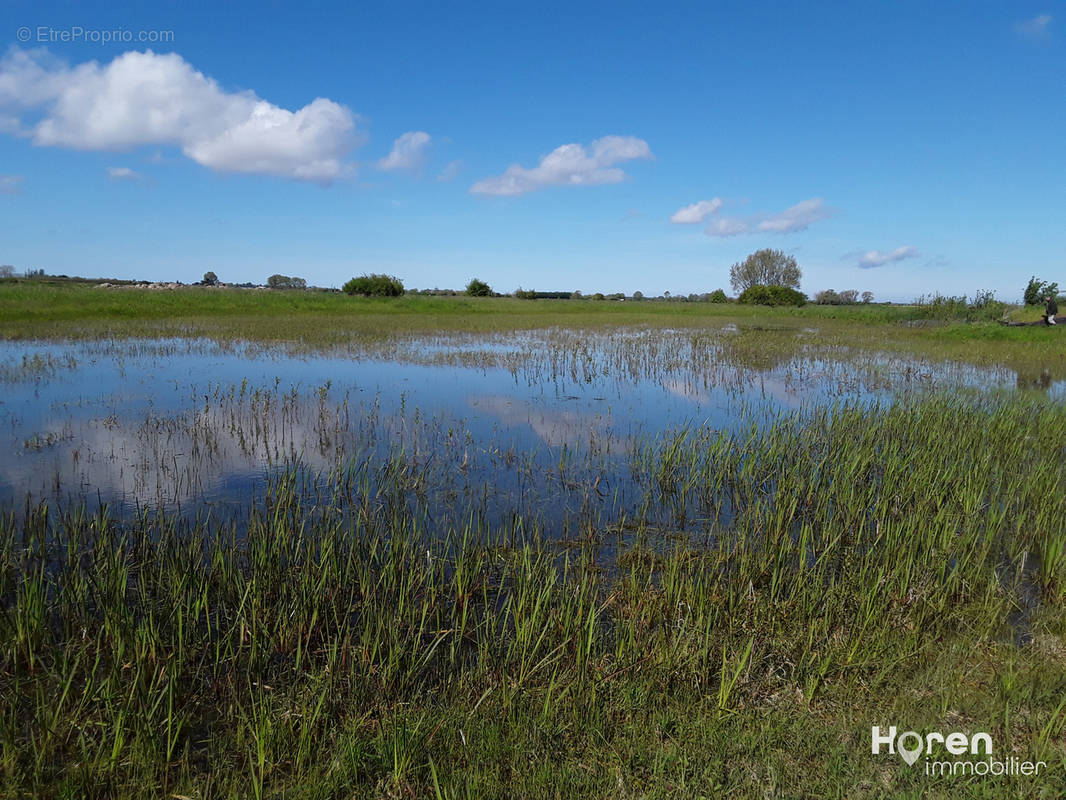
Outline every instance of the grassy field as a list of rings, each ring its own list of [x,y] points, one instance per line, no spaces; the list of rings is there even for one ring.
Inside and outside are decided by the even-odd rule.
[[[820,342],[833,345],[912,352],[985,364],[997,363],[1052,370],[1055,376],[1066,375],[1066,360],[1059,330],[1042,327],[1006,327],[989,320],[974,322],[931,317],[928,309],[905,305],[807,306],[800,308],[773,308],[706,303],[569,300],[411,296],[394,299],[354,298],[339,293],[197,288],[154,290],[131,288],[100,289],[91,285],[24,281],[0,283],[0,338],[79,338],[200,336],[217,340],[297,343],[307,347],[357,346],[362,342],[390,337],[457,332],[483,333],[556,327],[593,329],[618,326],[693,327],[734,323],[749,328],[770,327],[798,329],[817,325]],[[1013,320],[1039,319],[1040,309],[1028,308],[1009,312]]]
[[[31,502],[0,517],[0,797],[342,798],[1061,797],[1066,785],[1066,407],[1040,391],[911,395],[890,405],[847,404],[783,413],[736,431],[684,426],[630,449],[619,466],[645,493],[633,513],[617,514],[592,484],[582,488],[603,510],[562,541],[543,536],[551,510],[489,515],[473,494],[467,521],[434,528],[441,515],[416,456],[402,448],[342,463],[317,479],[282,470],[255,503],[250,522],[147,512],[127,519]],[[565,327],[562,348],[578,352],[582,330],[626,325],[655,329],[739,326],[721,353],[755,370],[809,346],[828,357],[848,350],[893,351],[1063,375],[1060,331],[981,322],[924,324],[915,308],[881,306],[776,310],[729,305],[410,297],[392,301],[356,300],[342,295],[190,289],[171,292],[8,283],[0,286],[0,337],[199,336],[364,351],[363,344],[407,336]],[[994,758],[1046,762],[1039,776],[928,775],[924,757],[911,767],[896,755],[870,753],[872,728],[990,734]],[[695,509],[707,523],[701,535],[662,522],[662,508]],[[625,350],[610,364],[621,370],[655,352]]]

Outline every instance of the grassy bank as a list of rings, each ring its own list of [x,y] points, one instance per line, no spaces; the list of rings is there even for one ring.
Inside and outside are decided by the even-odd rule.
[[[244,532],[220,520],[146,516],[128,522],[39,509],[0,521],[0,785],[5,793],[68,797],[920,797],[1044,797],[1066,792],[1066,593],[1066,471],[1048,449],[1066,434],[1063,407],[1014,395],[986,400],[929,398],[880,409],[854,407],[787,415],[747,432],[683,431],[633,450],[626,465],[647,489],[647,508],[690,496],[723,524],[698,540],[649,525],[640,512],[559,543],[541,538],[535,513],[489,528],[477,513],[441,537],[427,534],[435,509],[419,500],[418,472],[401,468],[341,470],[328,483],[333,494],[309,496],[295,476],[277,478]],[[1047,761],[1040,777],[934,777],[894,756],[870,753],[871,725],[921,731],[988,731],[996,756]]]
[[[622,326],[657,328],[721,327],[730,323],[750,332],[766,329],[800,332],[813,326],[817,331],[817,343],[828,350],[841,347],[904,352],[983,365],[996,364],[1038,373],[1046,368],[1054,378],[1066,377],[1066,353],[1059,330],[1040,327],[1004,327],[992,321],[975,322],[930,318],[917,306],[870,305],[773,308],[704,303],[567,300],[409,296],[393,299],[355,298],[328,292],[232,290],[189,287],[177,290],[122,288],[101,289],[90,285],[13,282],[0,284],[0,338],[93,339],[141,337],[203,337],[222,342],[242,341],[293,344],[308,348],[342,348],[357,354],[366,344],[405,337],[457,333],[492,333],[560,327],[591,330]],[[1038,311],[1022,309],[1012,313],[1018,319],[1037,318]]]

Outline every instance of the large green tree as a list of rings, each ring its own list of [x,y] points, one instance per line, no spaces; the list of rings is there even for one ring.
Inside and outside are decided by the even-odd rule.
[[[781,251],[767,248],[756,251],[747,257],[744,261],[733,264],[730,270],[730,279],[732,287],[738,294],[753,286],[781,286],[798,289],[802,274],[794,257]]]

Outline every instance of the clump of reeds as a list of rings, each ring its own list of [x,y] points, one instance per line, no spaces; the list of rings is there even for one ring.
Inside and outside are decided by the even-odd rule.
[[[0,790],[63,796],[445,796],[500,793],[612,792],[624,773],[627,786],[649,785],[639,754],[667,746],[679,729],[703,731],[690,747],[708,756],[725,740],[750,760],[759,752],[759,717],[771,725],[814,724],[842,703],[880,705],[948,653],[978,671],[984,658],[1015,659],[1017,609],[1038,598],[1026,624],[1063,612],[1064,469],[1046,453],[1048,437],[1066,432],[1066,409],[1017,398],[930,398],[889,407],[848,406],[790,415],[734,432],[689,429],[634,447],[627,466],[644,492],[633,510],[566,543],[545,536],[551,517],[525,505],[502,526],[500,509],[470,507],[467,522],[439,524],[409,454],[394,453],[374,469],[358,466],[318,476],[282,469],[241,524],[221,518],[144,513],[130,520],[41,505],[0,519]],[[1024,720],[1008,714],[1019,702],[1016,676],[992,710],[971,710],[1005,742],[1024,724],[1025,753],[1062,760],[1062,704],[1045,694],[1027,696]],[[927,688],[933,704],[949,702],[955,687],[942,683]],[[703,520],[687,529],[660,524],[680,513]],[[697,785],[731,785],[725,765]],[[679,764],[654,762],[677,782]],[[936,712],[919,698],[910,713]]]

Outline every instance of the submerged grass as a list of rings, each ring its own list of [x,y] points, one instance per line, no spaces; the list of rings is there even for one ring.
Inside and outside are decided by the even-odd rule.
[[[1066,473],[1061,460],[1066,408],[1024,394],[915,398],[887,408],[852,405],[788,415],[734,433],[690,428],[633,447],[626,465],[647,494],[642,509],[562,544],[542,536],[542,519],[527,509],[502,526],[473,509],[468,523],[433,531],[435,508],[419,494],[417,473],[395,468],[337,470],[325,478],[332,494],[305,492],[298,473],[280,473],[241,528],[224,519],[148,513],[127,521],[42,505],[0,519],[0,792],[67,797],[798,797],[1042,797],[1066,793],[1066,622]],[[870,755],[870,726],[991,733],[995,757],[1045,761],[1040,777],[935,777],[890,755]],[[717,521],[696,538],[661,529],[655,509],[675,503]]]

